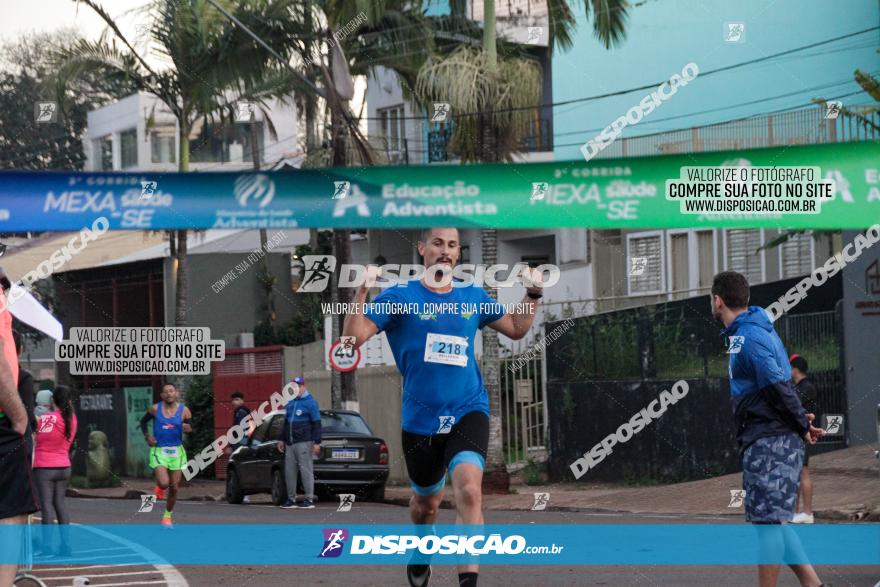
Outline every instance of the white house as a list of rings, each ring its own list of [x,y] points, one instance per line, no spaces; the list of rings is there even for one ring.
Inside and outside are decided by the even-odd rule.
[[[176,171],[179,159],[179,131],[176,119],[162,102],[151,94],[142,92],[89,112],[85,137],[86,171]],[[251,121],[234,122],[223,127],[198,120],[190,133],[190,170],[195,171],[223,170],[228,171],[253,169],[252,138],[255,133],[261,168],[268,168],[279,162],[299,155],[297,110],[291,98],[287,103],[271,102],[268,109],[269,119],[276,131],[278,137],[272,138],[264,113],[258,108],[254,109],[256,133],[252,132]],[[248,113],[247,107],[243,106],[242,113]]]

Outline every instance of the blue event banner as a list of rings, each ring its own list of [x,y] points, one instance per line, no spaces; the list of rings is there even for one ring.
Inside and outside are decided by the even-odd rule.
[[[807,563],[837,565],[880,565],[880,524],[859,523],[809,526],[728,524],[583,524],[553,525],[531,524],[470,526],[438,525],[433,527],[406,525],[221,525],[217,524],[177,525],[171,530],[154,524],[42,526],[0,526],[0,564],[29,562],[23,545],[42,541],[41,550],[56,551],[60,538],[72,548],[63,556],[38,556],[31,561],[36,565],[56,564],[250,564],[273,565],[330,564],[406,564],[414,561],[435,564],[566,565],[735,565]]]
[[[872,141],[615,159],[467,165],[390,166],[311,169],[255,173],[240,171],[178,173],[163,171],[115,172],[111,173],[0,171],[0,232],[77,231],[99,220],[115,230],[303,228],[361,228],[392,229],[443,226],[509,229],[542,228],[773,228],[803,228],[820,229],[867,228],[880,216],[880,142]],[[737,192],[686,201],[670,191],[670,183],[698,183],[707,190],[721,185],[703,178],[700,168],[715,169],[724,177],[752,177],[747,169],[779,168],[804,170],[806,184],[801,191],[790,188],[795,201],[776,205],[777,196],[790,193],[777,178],[756,184],[767,187],[766,198],[760,190],[746,198]]]

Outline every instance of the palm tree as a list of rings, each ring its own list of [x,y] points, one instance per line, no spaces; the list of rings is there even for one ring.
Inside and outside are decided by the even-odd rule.
[[[529,121],[540,102],[541,72],[537,63],[525,55],[497,56],[494,0],[484,0],[482,47],[478,49],[465,43],[450,54],[430,58],[418,74],[415,89],[416,96],[425,105],[435,101],[449,103],[454,117],[456,112],[480,114],[457,118],[448,147],[459,153],[463,162],[495,162],[509,159],[522,148],[519,138],[525,134]],[[490,402],[490,430],[488,455],[484,477],[484,491],[505,493],[509,491],[509,477],[505,462],[502,431],[498,335],[489,328],[483,331],[483,375]],[[629,4],[626,0],[588,0],[584,2],[587,19],[592,19],[594,35],[608,48],[624,41]],[[549,0],[548,17],[550,49],[566,49],[571,46],[576,22],[574,13],[566,0]],[[482,262],[491,265],[497,261],[497,230],[484,228],[481,232]],[[453,14],[462,17],[460,2],[454,2]],[[506,53],[518,53],[516,47],[506,46]],[[490,295],[495,293],[486,287]]]
[[[317,93],[307,91],[300,96],[306,115],[306,130],[307,166],[325,166],[372,165],[375,156],[371,147],[359,131],[349,106],[351,96],[339,90],[340,81],[351,75],[360,75],[377,66],[389,67],[405,78],[413,79],[424,58],[428,28],[419,3],[397,0],[378,2],[358,0],[305,0],[294,16],[300,34],[291,37],[292,51],[300,56],[300,68],[302,75],[319,86],[330,113],[330,123],[324,146],[320,145],[315,131],[314,118],[320,106]],[[331,374],[331,399],[333,407],[350,409],[358,405],[355,372],[343,373],[333,370]],[[350,256],[350,229],[333,229],[333,252],[338,266],[348,263]],[[336,288],[334,275],[330,287],[332,302],[347,302],[351,290]],[[341,317],[334,317],[330,336],[335,339],[341,334]],[[352,26],[354,22],[358,27],[346,35],[333,36],[333,32]],[[310,234],[310,242],[316,242],[317,232]]]
[[[122,33],[114,20],[96,0],[74,0],[86,4],[105,22],[109,30],[97,41],[84,40],[57,54],[57,93],[61,102],[65,90],[73,80],[83,75],[98,72],[110,79],[127,80],[139,90],[154,95],[176,118],[179,130],[179,172],[188,172],[190,159],[190,132],[199,121],[226,123],[233,118],[237,101],[248,101],[259,105],[265,114],[266,101],[273,98],[284,99],[293,89],[295,82],[289,74],[273,62],[265,50],[203,0],[154,0],[143,10],[151,23],[149,31],[151,45],[157,49],[158,57],[170,63],[168,67],[160,69],[151,66]],[[228,10],[270,44],[282,47],[295,31],[288,17],[295,0],[263,0],[259,2],[236,2],[221,0]],[[187,276],[187,229],[179,229],[170,233],[172,255],[175,260],[175,325],[184,326],[187,322],[188,285]]]

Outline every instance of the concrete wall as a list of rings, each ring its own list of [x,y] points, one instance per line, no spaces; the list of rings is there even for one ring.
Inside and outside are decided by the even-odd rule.
[[[226,339],[227,345],[237,346],[236,335],[246,332],[251,332],[264,315],[265,294],[257,279],[259,264],[253,263],[244,271],[222,287],[218,284],[216,293],[213,286],[228,272],[238,273],[234,270],[238,264],[246,261],[249,253],[211,254],[189,255],[189,289],[188,326],[210,326],[213,339]],[[292,319],[294,309],[290,292],[290,264],[289,255],[285,253],[268,253],[269,271],[278,279],[275,288],[275,306],[278,323]],[[172,259],[165,259],[166,290],[165,295],[165,325],[174,325],[174,276]]]
[[[357,383],[360,412],[375,434],[384,439],[389,449],[389,461],[391,468],[389,479],[390,483],[408,483],[401,442],[402,379],[395,366],[371,366],[357,370]],[[324,340],[294,347],[285,347],[284,352],[285,381],[299,375],[306,379],[306,387],[315,398],[322,409],[332,408],[330,385],[330,371],[325,368]]]
[[[390,468],[389,482],[396,484],[408,483],[408,479],[401,442],[402,379],[396,367],[383,366],[357,369],[357,383],[360,412],[374,433],[385,440],[388,447]],[[330,371],[323,369],[308,371],[304,375],[309,390],[316,398],[322,408],[330,407]]]
[[[284,348],[284,380],[288,381],[297,376],[304,376],[304,372],[324,369],[325,359],[325,349],[323,340],[319,340],[308,344]],[[329,395],[328,393],[326,405],[329,405]]]
[[[847,393],[848,417],[845,421],[845,434],[850,445],[860,445],[877,442],[878,438],[877,419],[877,407],[880,402],[880,361],[878,357],[877,333],[880,329],[880,242],[864,250],[856,260],[849,262],[843,271],[844,372]],[[851,243],[858,233],[854,231],[843,231],[843,243]]]

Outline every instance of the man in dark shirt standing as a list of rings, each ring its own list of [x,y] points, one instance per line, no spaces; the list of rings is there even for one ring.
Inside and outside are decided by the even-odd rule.
[[[231,400],[233,411],[233,417],[232,426],[238,426],[242,421],[250,412],[244,404],[244,396],[240,391],[236,391],[231,394]],[[236,450],[240,446],[245,443],[244,437],[241,442],[237,444],[230,444],[229,448],[230,454]],[[250,421],[246,433],[246,439],[251,436],[253,425]]]
[[[807,412],[815,414],[819,418],[818,403],[818,390],[808,376],[808,363],[802,356],[795,354],[790,357],[790,362],[793,382],[803,405]],[[792,519],[792,523],[813,524],[814,520],[812,506],[813,488],[809,468],[809,461],[812,450],[812,445],[806,445],[804,461],[800,481],[797,512]]]
[[[241,391],[235,391],[230,395],[233,411],[232,426],[238,426],[250,412],[244,404],[244,397]],[[236,444],[230,444],[226,450],[226,454],[230,455],[236,451],[239,447],[247,444],[255,428],[253,421],[249,419],[245,436],[243,436],[241,441]],[[244,503],[251,503],[250,496],[246,495],[243,500]]]
[[[19,371],[18,392],[27,411],[30,430],[32,434],[36,432],[35,399],[34,382],[32,374],[21,366],[21,357],[23,337],[16,329],[12,331],[16,352],[19,359],[18,364]]]

